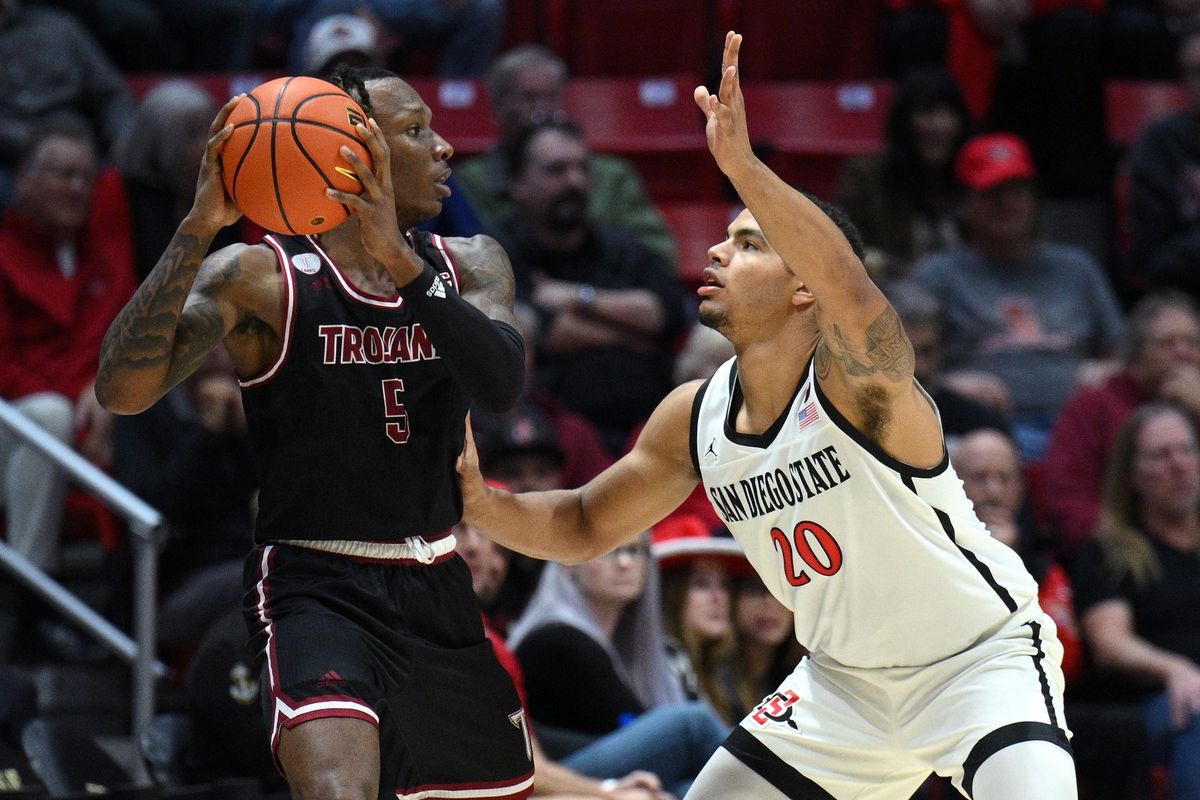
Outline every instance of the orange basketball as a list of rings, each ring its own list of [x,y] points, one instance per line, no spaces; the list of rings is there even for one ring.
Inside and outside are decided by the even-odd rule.
[[[326,197],[327,187],[358,194],[362,188],[350,163],[338,153],[342,144],[350,147],[370,166],[370,155],[354,128],[367,117],[362,109],[346,92],[329,82],[309,77],[283,77],[259,85],[237,104],[227,120],[234,128],[221,153],[224,180],[227,192],[250,220],[269,231],[293,235],[317,233],[334,228],[349,216],[351,209]]]

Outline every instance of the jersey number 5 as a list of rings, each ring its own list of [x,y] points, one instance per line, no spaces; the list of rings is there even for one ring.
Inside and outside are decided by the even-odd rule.
[[[404,403],[399,399],[404,390],[404,383],[402,379],[387,379],[382,382],[385,417],[392,421],[385,423],[385,431],[389,439],[397,444],[405,444],[409,438],[408,415]]]
[[[842,551],[833,536],[822,525],[809,521],[802,521],[796,525],[790,538],[778,528],[772,528],[771,537],[774,544],[781,554],[786,579],[790,585],[797,587],[807,585],[812,579],[804,569],[797,569],[796,556],[810,569],[820,575],[831,576],[839,571],[843,562]]]

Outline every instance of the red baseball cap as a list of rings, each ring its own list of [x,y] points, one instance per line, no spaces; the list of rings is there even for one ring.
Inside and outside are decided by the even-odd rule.
[[[753,570],[741,546],[722,529],[713,532],[704,520],[692,514],[680,514],[668,518],[654,527],[651,532],[651,550],[660,568],[665,570],[689,565],[693,560],[701,558],[714,558],[722,562],[733,577],[753,574]]]
[[[969,140],[959,152],[956,163],[956,172],[961,182],[972,190],[988,190],[1006,182],[1020,180],[1030,181],[1036,179],[1036,172],[1029,149],[1021,137],[1008,133],[991,133],[977,136]]]

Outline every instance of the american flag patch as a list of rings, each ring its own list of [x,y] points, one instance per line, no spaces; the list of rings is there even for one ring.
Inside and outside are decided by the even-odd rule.
[[[797,415],[798,429],[803,429],[815,421],[819,418],[816,405],[814,400],[807,403]]]

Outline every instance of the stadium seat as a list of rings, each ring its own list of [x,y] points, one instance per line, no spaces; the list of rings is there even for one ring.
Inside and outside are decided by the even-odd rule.
[[[717,35],[712,31],[710,3],[700,0],[545,0],[546,43],[566,61],[572,76],[632,76],[662,74],[685,71],[703,74],[708,62],[708,56],[717,43]]]
[[[1143,128],[1150,122],[1171,114],[1187,106],[1189,101],[1186,92],[1182,86],[1174,82],[1115,80],[1105,83],[1105,101],[1109,141],[1122,146],[1129,146],[1135,141]]]
[[[717,0],[715,40],[719,42],[723,31],[735,30],[746,37],[746,46],[740,58],[741,70],[748,80],[864,80],[878,76],[878,32],[883,6],[878,0],[805,0],[802,12],[792,3],[755,0]]]
[[[485,85],[482,81],[472,80],[428,78],[412,78],[409,82],[430,108],[432,113],[432,127],[454,147],[457,160],[484,152],[498,139],[499,131],[489,109]]]
[[[729,223],[742,206],[723,202],[712,202],[701,201],[664,203],[659,207],[676,241],[679,280],[688,288],[694,289],[703,283],[703,270],[708,264],[707,250],[713,245],[723,240]]]
[[[831,195],[844,159],[849,156],[879,152],[882,148],[886,118],[892,92],[891,83],[884,81],[853,83],[829,82],[807,82],[747,81],[743,85],[752,142],[763,154],[768,164],[790,183],[826,199]]]
[[[616,154],[629,159],[638,167],[653,199],[658,202],[705,199],[720,200],[722,178],[708,153],[704,132],[704,119],[693,99],[692,92],[700,81],[697,75],[677,74],[671,76],[648,78],[576,78],[568,86],[565,101],[568,113],[581,124],[594,151]]]

